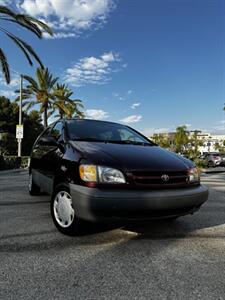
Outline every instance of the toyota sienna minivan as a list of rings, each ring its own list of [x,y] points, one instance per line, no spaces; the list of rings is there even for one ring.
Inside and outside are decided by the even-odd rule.
[[[207,199],[208,195],[208,189],[200,183],[200,179],[198,171],[194,163],[187,159],[160,147],[135,130],[127,126],[111,122],[82,119],[61,119],[48,127],[37,139],[32,150],[29,171],[29,191],[31,195],[36,195],[43,191],[51,195],[51,212],[54,223],[60,232],[65,234],[74,235],[78,234],[84,221],[98,221],[111,222],[117,221],[148,220],[164,218],[170,219],[189,214],[194,214]]]

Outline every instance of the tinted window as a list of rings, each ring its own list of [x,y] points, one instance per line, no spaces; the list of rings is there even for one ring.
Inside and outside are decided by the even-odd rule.
[[[40,139],[49,135],[52,127],[48,127],[48,128],[44,130],[44,131],[39,137],[36,143],[37,145],[39,143]]]
[[[54,126],[51,132],[51,136],[52,136],[57,140],[59,140],[61,138],[62,134],[62,129],[63,125],[62,122],[57,122]]]
[[[110,141],[133,141],[138,142],[151,143],[149,141],[130,128],[123,125],[108,122],[87,120],[68,120],[67,123],[68,135],[71,140],[87,140]]]

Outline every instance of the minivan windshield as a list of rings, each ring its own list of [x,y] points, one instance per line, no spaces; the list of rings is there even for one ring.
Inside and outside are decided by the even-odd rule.
[[[153,143],[135,131],[128,127],[120,124],[108,122],[91,120],[85,120],[76,119],[72,120],[66,120],[67,128],[67,133],[70,140],[87,141],[105,142],[127,144],[136,144],[153,145]]]

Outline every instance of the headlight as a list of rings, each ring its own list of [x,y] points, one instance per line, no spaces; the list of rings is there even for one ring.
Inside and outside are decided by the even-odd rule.
[[[83,164],[84,165],[80,165],[79,169],[80,177],[83,181],[88,182],[93,182],[106,183],[113,184],[122,183],[126,183],[126,181],[122,172],[116,169],[107,167],[91,165]]]
[[[189,170],[189,182],[199,182],[200,180],[199,172],[198,171],[196,167],[194,168],[193,168]]]
[[[99,182],[102,183],[124,183],[126,182],[124,176],[121,171],[120,171],[116,169],[105,167],[98,166],[98,172]]]
[[[83,181],[88,182],[97,182],[97,173],[96,166],[94,165],[80,165],[79,169],[80,177]]]

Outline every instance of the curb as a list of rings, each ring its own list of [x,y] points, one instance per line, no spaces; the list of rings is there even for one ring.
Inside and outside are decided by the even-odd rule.
[[[222,168],[218,169],[202,169],[202,173],[205,174],[211,174],[216,173],[214,174],[219,173],[224,173],[225,172],[225,168],[221,169]]]
[[[214,174],[225,173],[225,171],[204,171],[203,174]]]
[[[15,174],[23,172],[25,172],[29,169],[20,168],[22,169],[16,169],[4,170],[0,171],[0,176],[6,175]]]

